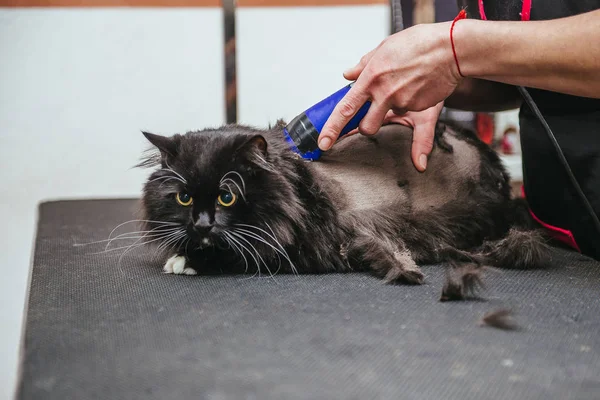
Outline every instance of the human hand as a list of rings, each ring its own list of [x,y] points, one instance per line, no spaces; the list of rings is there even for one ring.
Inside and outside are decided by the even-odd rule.
[[[397,115],[404,115],[408,112],[423,111],[436,106],[441,110],[440,103],[453,92],[460,81],[460,77],[453,56],[449,35],[450,23],[418,25],[395,34],[387,38],[375,49],[364,56],[359,64],[344,73],[345,79],[357,81],[337,105],[319,135],[319,147],[323,150],[328,150],[337,139],[341,130],[365,102],[371,101],[371,105],[367,114],[360,124],[360,131],[365,134],[376,134],[390,109]],[[416,150],[426,150],[427,146],[413,146],[413,163],[415,159]],[[413,115],[407,115],[404,121],[412,120],[415,126],[420,125]],[[430,121],[433,111],[416,119],[425,118]],[[422,139],[428,135],[419,133],[420,143],[425,144]]]
[[[427,159],[433,148],[436,123],[445,103],[442,101],[434,106],[422,111],[411,111],[398,116],[395,112],[390,110],[384,118],[383,124],[394,123],[398,123],[413,128],[413,138],[411,156],[413,163],[416,169],[421,172],[425,171],[427,164]]]

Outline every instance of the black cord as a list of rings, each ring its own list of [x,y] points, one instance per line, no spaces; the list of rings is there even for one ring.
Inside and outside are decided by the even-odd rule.
[[[391,12],[391,34],[396,33],[404,29],[403,18],[402,7],[401,0],[390,0]]]
[[[589,201],[580,186],[570,167],[562,150],[550,127],[529,93],[524,87],[519,86],[518,89],[527,104],[534,113],[544,128],[548,136],[554,147],[563,167],[569,178],[574,188],[592,220],[598,233],[600,234],[600,221]]]

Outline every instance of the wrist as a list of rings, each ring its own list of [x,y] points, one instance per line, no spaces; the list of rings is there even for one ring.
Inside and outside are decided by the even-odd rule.
[[[507,23],[466,19],[457,21],[454,28],[453,37],[456,55],[463,77],[490,79],[513,72],[515,66],[513,59],[519,51],[512,40],[511,30]]]
[[[472,58],[473,53],[472,51],[473,43],[471,42],[478,40],[477,36],[472,36],[473,27],[471,25],[472,20],[463,19],[461,20],[455,20],[451,32],[451,38],[453,51],[457,69],[463,78],[476,76],[476,72],[473,59]]]
[[[452,33],[453,27],[453,21],[437,23],[437,44],[434,51],[432,53],[436,54],[436,61],[437,63],[445,66],[446,70],[450,72],[453,79],[457,84],[463,77],[461,71],[463,65],[459,65],[455,57],[452,43],[453,41]]]
[[[452,53],[455,64],[456,70],[460,78],[464,78],[465,77],[462,72],[460,66],[457,56],[454,40],[454,28],[457,22],[466,18],[467,15],[465,9],[462,9],[452,22],[450,28],[450,44],[452,49]]]

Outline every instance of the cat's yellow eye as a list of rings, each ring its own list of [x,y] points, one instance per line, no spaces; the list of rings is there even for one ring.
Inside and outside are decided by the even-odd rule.
[[[218,202],[221,206],[225,207],[229,207],[235,204],[237,197],[234,193],[228,192],[222,192],[217,199]]]
[[[193,200],[193,198],[187,193],[183,192],[179,192],[176,196],[176,199],[179,204],[183,206],[188,206],[192,204]]]

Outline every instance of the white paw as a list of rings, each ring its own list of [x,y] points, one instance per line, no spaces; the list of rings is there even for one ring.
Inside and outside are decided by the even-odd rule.
[[[163,269],[164,272],[170,274],[180,274],[191,275],[195,275],[198,273],[194,269],[186,267],[187,259],[183,256],[179,256],[175,255],[168,259]]]

